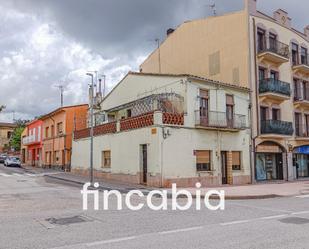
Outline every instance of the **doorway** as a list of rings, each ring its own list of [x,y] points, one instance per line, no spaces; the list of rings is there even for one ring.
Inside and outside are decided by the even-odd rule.
[[[142,170],[142,182],[143,184],[147,184],[148,165],[148,157],[147,148],[147,144],[143,144],[142,146],[141,144],[141,158],[142,166],[141,164]]]
[[[221,154],[221,164],[222,180],[222,184],[226,184],[228,183],[227,174],[227,153],[226,151],[222,151]]]

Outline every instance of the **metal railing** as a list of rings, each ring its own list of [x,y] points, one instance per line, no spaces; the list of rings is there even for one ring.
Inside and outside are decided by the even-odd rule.
[[[201,115],[201,113],[199,110],[195,111],[195,120],[196,125],[204,127],[218,128],[237,129],[246,129],[247,127],[246,116],[244,115],[235,114],[231,117],[233,118],[228,118],[228,116],[226,112],[217,112],[211,111],[205,114],[206,115]]]
[[[279,55],[288,59],[289,57],[289,47],[288,45],[276,40],[269,39],[269,37],[265,36],[265,38],[263,42],[258,42],[258,52],[260,53],[267,52],[271,52]]]
[[[271,78],[267,78],[269,79],[264,79],[260,80],[259,87],[259,91],[260,95],[262,93],[271,92],[281,94],[288,96],[291,96],[291,90],[290,85],[289,83],[278,80]]]
[[[289,135],[293,135],[294,130],[293,127],[293,123],[279,120],[264,120],[266,121],[261,121],[261,133],[264,134],[272,134]]]

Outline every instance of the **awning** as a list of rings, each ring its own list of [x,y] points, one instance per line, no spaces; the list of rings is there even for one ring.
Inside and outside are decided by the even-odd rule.
[[[309,154],[309,146],[307,145],[305,146],[298,147],[294,149],[294,153],[305,154]]]

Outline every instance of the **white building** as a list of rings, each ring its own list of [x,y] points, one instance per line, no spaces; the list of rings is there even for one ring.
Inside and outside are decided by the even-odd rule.
[[[154,74],[136,73],[130,72],[105,98],[101,104],[101,113],[105,117],[102,125],[97,123],[94,132],[94,162],[95,176],[127,182],[159,187],[167,187],[174,183],[184,187],[193,186],[197,182],[201,182],[203,186],[217,186],[223,184],[247,184],[251,182],[251,174],[249,150],[250,139],[249,118],[249,90],[243,87],[231,85],[189,75]],[[72,171],[81,174],[89,174],[89,151],[90,146],[89,129],[75,132],[72,148]]]

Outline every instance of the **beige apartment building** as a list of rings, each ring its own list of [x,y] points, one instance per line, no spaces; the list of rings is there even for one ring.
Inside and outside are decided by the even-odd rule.
[[[94,132],[94,173],[95,177],[159,187],[169,187],[173,183],[185,187],[194,187],[196,182],[200,182],[204,186],[216,186],[224,184],[250,184],[251,178],[249,144],[250,144],[249,115],[249,88],[222,83],[204,78],[190,75],[178,74],[151,74],[130,72],[104,99],[100,106],[101,111],[96,113]],[[81,174],[89,174],[90,146],[90,129],[75,130],[72,146],[72,160],[71,165],[72,171]]]
[[[10,151],[10,144],[9,146],[11,136],[12,136],[14,130],[17,126],[16,124],[10,123],[0,123],[0,152],[6,152]]]
[[[285,10],[279,9],[270,16],[257,10],[257,0],[244,0],[245,8],[241,11],[203,19],[185,22],[176,29],[169,29],[166,39],[140,66],[140,71],[146,73],[155,73],[190,74],[236,85],[250,88],[251,110],[251,149],[252,175],[256,181],[277,180],[291,180],[309,176],[309,60],[308,56],[309,42],[309,25],[302,30],[296,30],[293,26],[292,19]]]

